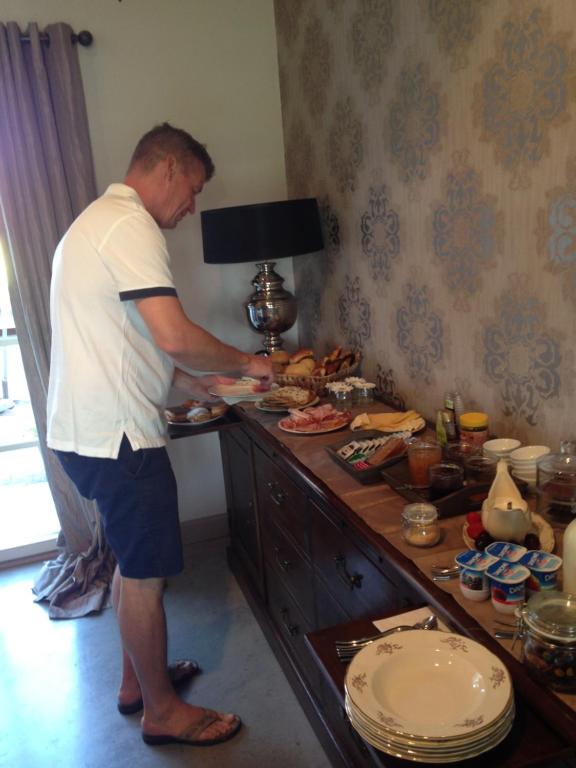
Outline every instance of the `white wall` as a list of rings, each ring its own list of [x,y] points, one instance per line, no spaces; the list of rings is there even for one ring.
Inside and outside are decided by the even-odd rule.
[[[122,179],[135,142],[154,124],[167,120],[187,130],[208,147],[216,166],[216,175],[198,200],[198,209],[286,198],[286,193],[273,0],[66,0],[0,0],[0,22],[15,21],[24,29],[31,20],[41,24],[65,21],[77,32],[86,28],[95,36],[92,48],[79,49],[99,191],[103,191],[110,182]],[[252,352],[260,347],[261,338],[246,325],[242,303],[251,291],[250,281],[256,270],[252,264],[223,267],[204,265],[201,246],[200,215],[184,220],[176,231],[167,233],[179,295],[190,317],[224,340]],[[169,448],[179,483],[182,520],[224,513],[225,507],[218,441],[215,434],[174,441]],[[293,290],[292,264],[286,259],[279,268],[289,290]],[[287,341],[296,340],[296,329],[291,329]]]

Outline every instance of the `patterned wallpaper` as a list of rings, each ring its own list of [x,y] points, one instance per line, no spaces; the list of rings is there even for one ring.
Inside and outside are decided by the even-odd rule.
[[[459,389],[468,408],[487,410],[493,432],[558,448],[558,440],[576,436],[574,409],[576,294],[576,2],[566,0],[275,0],[289,197],[317,196],[325,235],[324,254],[294,259],[301,344],[312,345],[320,352],[340,342],[363,350],[363,374],[377,381],[386,398],[399,407],[410,406],[432,419],[447,389]]]

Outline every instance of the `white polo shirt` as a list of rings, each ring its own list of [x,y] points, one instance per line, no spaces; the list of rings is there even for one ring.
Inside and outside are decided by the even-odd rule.
[[[49,447],[95,457],[116,458],[123,434],[127,435],[133,449],[158,447],[166,444],[163,413],[173,374],[173,360],[157,347],[135,304],[134,299],[160,295],[176,295],[164,236],[151,215],[147,212],[135,190],[123,184],[111,184],[102,197],[91,204],[73,223],[60,242],[54,256],[51,289],[52,350],[47,408],[48,412],[47,441]]]

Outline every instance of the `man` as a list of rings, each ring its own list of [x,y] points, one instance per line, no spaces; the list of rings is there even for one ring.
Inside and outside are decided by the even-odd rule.
[[[180,388],[187,397],[206,399],[216,376],[194,377],[174,363],[199,371],[217,371],[269,380],[272,376],[271,361],[224,344],[187,317],[174,288],[163,229],[173,229],[189,213],[195,212],[195,199],[215,171],[206,149],[188,134],[165,123],[143,136],[135,150],[123,184],[113,184],[74,221],[55,252],[51,292],[52,350],[48,405],[48,443],[83,496],[96,500],[108,541],[118,561],[111,589],[123,646],[123,663],[118,705],[121,713],[136,712],[143,706],[142,735],[147,744],[178,742],[205,746],[231,738],[241,726],[240,718],[189,705],[176,695],[167,663],[167,638],[163,600],[164,578],[183,569],[174,475],[166,452],[163,413],[170,385]],[[190,677],[198,667],[187,661],[172,673]]]

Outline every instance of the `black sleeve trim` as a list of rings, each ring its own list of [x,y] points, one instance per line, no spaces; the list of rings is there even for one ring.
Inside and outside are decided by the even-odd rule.
[[[119,292],[120,301],[127,301],[157,296],[177,296],[176,288],[171,287],[155,287],[151,288],[146,288]]]

